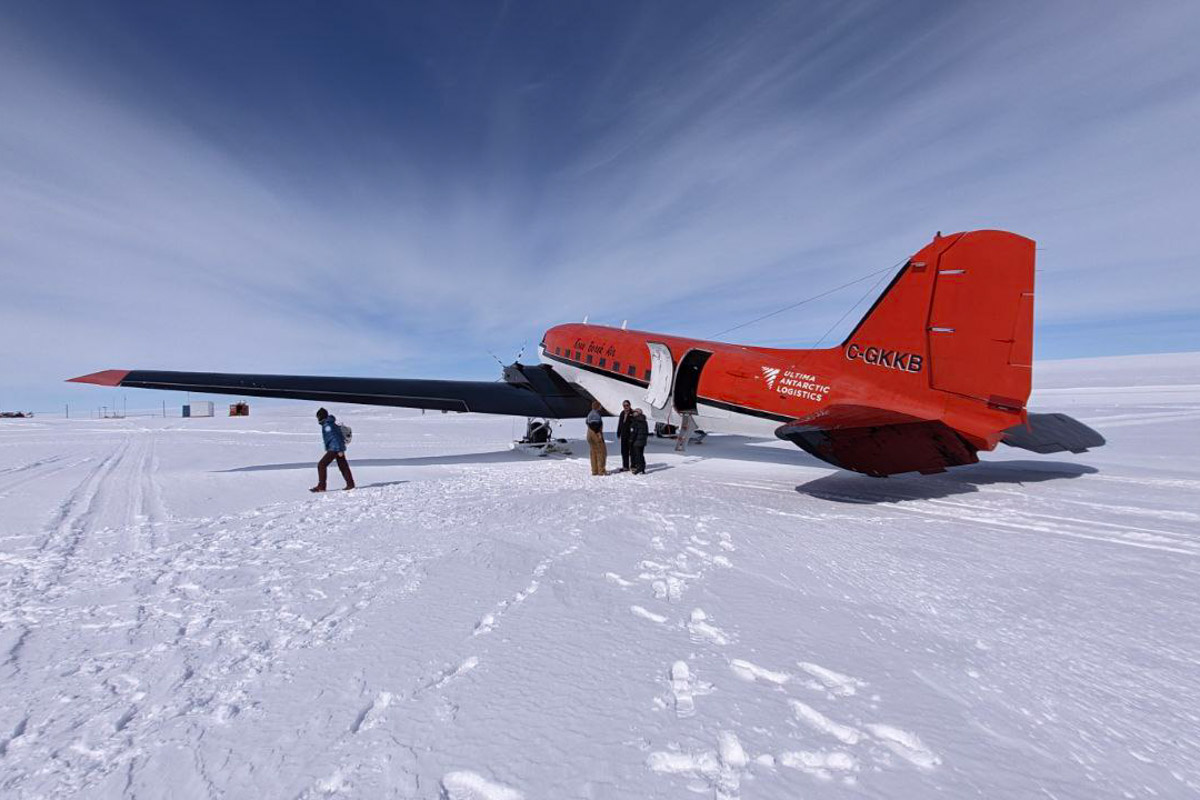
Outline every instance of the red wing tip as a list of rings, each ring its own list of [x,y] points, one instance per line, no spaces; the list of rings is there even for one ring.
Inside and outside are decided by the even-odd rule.
[[[124,379],[129,374],[130,370],[105,370],[69,379],[68,382],[73,382],[86,383],[105,386],[119,386]]]

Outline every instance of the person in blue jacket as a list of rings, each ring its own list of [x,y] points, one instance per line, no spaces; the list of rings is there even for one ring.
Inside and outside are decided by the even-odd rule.
[[[340,472],[346,483],[345,489],[349,490],[355,488],[354,480],[347,460],[345,456],[346,444],[345,438],[334,416],[328,413],[326,409],[321,408],[316,411],[316,417],[321,427],[324,446],[326,452],[317,465],[318,477],[318,483],[309,491],[316,492],[326,492],[327,472],[329,464],[336,460]]]

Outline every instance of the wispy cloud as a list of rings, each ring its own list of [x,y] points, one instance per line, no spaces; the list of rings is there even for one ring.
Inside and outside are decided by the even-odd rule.
[[[491,369],[486,349],[507,352],[555,322],[582,316],[705,335],[896,261],[922,245],[935,230],[1006,227],[1040,241],[1038,315],[1044,331],[1082,353],[1105,352],[1103,342],[1071,335],[1071,330],[1124,329],[1135,319],[1200,317],[1200,283],[1191,278],[1200,248],[1188,234],[1200,197],[1200,162],[1192,152],[1200,134],[1200,12],[1191,4],[1061,6],[1040,4],[909,6],[834,3],[739,6],[641,5],[593,12],[560,6],[496,8],[493,14],[359,8],[362,19],[295,19],[233,7],[165,21],[108,13],[99,25],[59,25],[53,11],[27,16],[0,32],[0,348],[11,388],[36,401],[64,396],[59,379],[106,366],[477,376]],[[809,344],[861,296],[864,285],[737,333],[746,341]],[[1166,334],[1146,350],[1200,346]]]

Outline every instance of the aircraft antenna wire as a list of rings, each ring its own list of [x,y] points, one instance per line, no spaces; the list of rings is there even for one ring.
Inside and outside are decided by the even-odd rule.
[[[907,262],[907,258],[892,265],[875,271],[838,286],[788,305],[748,321],[713,334],[711,338],[716,338],[793,309],[869,279],[893,271]],[[846,314],[863,302],[861,298]],[[882,277],[872,286],[872,290],[882,281]],[[844,319],[844,315],[834,327]],[[828,336],[828,330],[824,336]]]
[[[882,282],[886,275],[881,275],[876,281],[852,306],[848,308],[836,322],[813,344],[811,349],[817,349],[827,336],[835,330],[846,318],[851,313],[861,305],[868,297],[872,295]]]

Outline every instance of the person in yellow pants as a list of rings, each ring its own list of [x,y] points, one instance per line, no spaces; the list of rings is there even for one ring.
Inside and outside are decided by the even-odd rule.
[[[590,451],[591,468],[593,477],[606,475],[607,448],[603,435],[603,426],[602,407],[599,402],[593,401],[592,409],[586,417],[587,433],[587,439]]]

